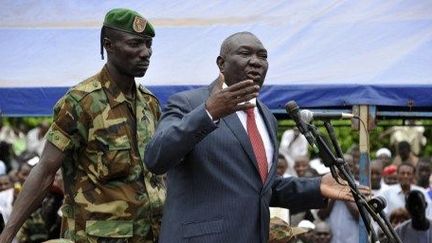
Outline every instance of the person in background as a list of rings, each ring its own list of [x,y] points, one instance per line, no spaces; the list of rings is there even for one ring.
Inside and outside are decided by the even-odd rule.
[[[282,135],[280,144],[279,149],[279,153],[283,155],[288,163],[288,169],[287,173],[294,176],[298,176],[297,175],[293,167],[294,166],[295,158],[301,156],[308,156],[308,148],[309,144],[303,134],[301,134],[297,127],[292,128],[294,129],[289,129],[285,131]]]
[[[383,162],[380,160],[374,160],[370,162],[371,178],[371,185],[372,193],[375,194],[379,193],[379,191],[384,189],[387,185],[383,182],[382,176],[383,172]]]
[[[9,124],[5,125],[0,128],[0,141],[3,141],[10,145],[11,147],[12,156],[18,156],[23,152],[25,151],[25,135],[26,129],[22,122],[22,118],[18,117],[13,117],[9,118]]]
[[[412,150],[414,154],[419,155],[423,146],[426,144],[427,140],[425,136],[423,135],[425,131],[425,127],[420,124],[420,121],[412,120],[405,120],[405,126],[394,126],[382,132],[379,136],[380,139],[384,138],[385,136],[390,135],[390,139],[389,144],[397,151],[398,142],[399,143],[403,141],[407,141],[411,146]]]
[[[358,242],[358,238],[359,232],[358,233],[359,221],[359,212],[357,207],[354,202],[347,202],[335,200],[329,200],[329,205],[325,208],[318,210],[318,215],[321,220],[325,220],[332,229],[338,229],[333,232],[331,242],[333,243]]]
[[[314,242],[319,243],[330,243],[333,236],[331,228],[326,222],[322,221],[317,223],[316,222],[316,226],[313,232],[314,232]],[[346,242],[355,242],[353,241],[343,241]],[[336,229],[339,230],[341,229]]]
[[[308,178],[315,177],[319,176],[318,172],[314,169],[310,167],[309,161],[309,157],[307,156],[299,156],[294,159],[294,170],[295,170],[298,177],[304,177]]]
[[[398,208],[393,210],[389,217],[389,221],[391,224],[393,228],[395,228],[399,225],[407,220],[409,220],[411,217],[409,213],[405,207],[401,208]]]
[[[6,174],[0,174],[0,192],[8,189],[12,188],[13,185],[11,179],[10,181],[10,177]]]
[[[355,203],[346,201],[334,200],[329,200],[328,206],[324,208],[319,209],[317,214],[320,219],[325,221],[332,229],[337,229],[332,234],[331,242],[333,243],[354,242],[358,242],[358,236],[359,212],[357,207]],[[352,158],[352,151],[351,154],[344,154],[344,159],[353,175],[356,180],[358,179],[359,170],[357,165]]]
[[[158,237],[163,204],[165,199],[165,187],[161,177],[150,173],[142,163],[146,143],[153,134],[160,115],[160,107],[157,98],[143,86],[136,83],[135,78],[144,76],[149,66],[152,49],[153,38],[155,34],[152,24],[141,15],[132,9],[111,9],[105,16],[100,39],[102,58],[105,50],[108,57],[106,63],[100,72],[71,88],[58,102],[54,108],[53,122],[46,136],[47,140],[39,162],[29,175],[18,198],[15,202],[13,211],[0,237],[0,242],[9,243],[25,221],[33,211],[40,207],[45,195],[49,190],[59,168],[61,167],[64,181],[65,198],[62,208],[62,237],[77,242],[156,242]]]
[[[383,162],[384,168],[392,163],[392,156],[391,152],[388,148],[384,148],[384,147],[377,150],[375,155],[377,160],[381,160]]]
[[[383,209],[387,216],[389,216],[393,210],[398,209],[396,208],[404,207],[406,202],[406,198],[412,190],[417,190],[423,193],[425,196],[427,204],[429,205],[427,209],[426,214],[428,217],[432,217],[432,210],[430,201],[431,201],[425,189],[414,184],[413,184],[415,176],[415,168],[411,163],[406,163],[398,166],[397,172],[398,178],[398,184],[391,185],[387,187],[387,188],[380,192],[380,195],[384,197],[388,205]]]
[[[314,241],[314,230],[316,226],[315,225],[313,222],[306,220],[302,220],[298,225],[298,227],[303,229],[307,231],[306,232],[298,236],[298,240],[293,243],[309,243]]]
[[[284,177],[286,176],[286,172],[288,168],[288,163],[285,158],[282,154],[279,154],[278,157],[277,167],[277,171],[276,172],[278,176]]]
[[[295,158],[294,168],[296,172],[298,177],[303,178],[308,178],[319,177],[318,172],[310,167],[309,162],[309,157],[307,156],[299,156]],[[308,210],[303,210],[299,211],[291,210],[290,213],[290,224],[293,226],[297,226],[300,221],[304,220],[308,220],[314,223],[315,219],[315,218],[313,213],[311,209],[306,209]]]
[[[40,156],[42,153],[43,148],[46,141],[45,137],[44,137],[49,128],[49,123],[45,121],[41,123],[36,127],[32,129],[27,133],[26,138],[26,150],[29,152],[34,153]]]
[[[8,174],[7,173],[7,168],[5,163],[1,160],[0,161],[0,175]]]
[[[431,165],[429,158],[421,158],[417,164],[416,172],[416,185],[421,187],[427,190],[430,188],[430,184],[429,182],[431,175],[432,170]]]
[[[20,184],[20,188],[24,184],[30,173],[33,167],[28,163],[26,162],[28,161],[24,161],[22,162],[21,162],[18,168],[17,175],[18,181]]]
[[[358,145],[357,144],[353,144],[347,151],[347,153],[351,155],[352,157],[353,164],[358,165],[360,160],[360,149]]]
[[[404,206],[403,208],[398,208],[392,211],[392,212],[389,217],[389,221],[392,227],[395,228],[402,223],[410,219],[410,216],[407,210],[406,210]],[[379,241],[381,243],[394,243],[392,242],[388,242],[390,241],[381,228],[379,228],[377,224],[374,226],[376,230],[378,227],[378,232],[377,230]]]
[[[398,183],[397,170],[397,166],[395,165],[389,165],[384,168],[383,171],[382,175],[384,184],[388,186],[389,185],[393,185]]]
[[[5,169],[6,172],[4,173],[8,173],[12,168],[13,158],[11,145],[9,143],[0,140],[0,161],[3,162],[6,168]]]
[[[409,143],[406,141],[401,141],[400,143],[399,141],[397,148],[398,148],[397,153],[397,155],[393,161],[393,164],[398,165],[402,164],[403,163],[409,163],[413,165],[414,166],[416,166],[419,159],[416,155],[412,152],[410,143]]]
[[[0,214],[2,215],[4,223],[5,222],[7,222],[9,218],[11,212],[12,212],[15,193],[15,189],[14,189],[12,180],[10,179],[9,175],[5,174],[1,175],[0,176]]]
[[[359,160],[355,160],[354,157],[356,156],[355,154],[358,152],[354,152],[357,150],[355,148],[353,153],[351,150],[351,153],[343,155],[345,161],[347,165],[355,180],[358,181],[359,179],[359,171],[360,173],[359,166]],[[353,157],[352,154],[354,154],[355,155]]]
[[[278,218],[287,223],[288,225],[290,222],[290,213],[288,209],[279,207],[269,207],[270,214],[270,218]],[[285,173],[287,169],[288,165],[287,161],[283,155],[279,154],[278,157],[276,172],[277,176],[284,177],[290,177],[290,175]],[[272,233],[271,234],[272,226],[270,226],[270,236]]]
[[[417,243],[428,243],[432,242],[432,220],[426,217],[426,211],[428,204],[425,197],[424,193],[416,190],[412,190],[408,195],[406,202],[406,208],[411,216],[411,219],[404,222],[395,228],[395,231],[400,238],[402,242]]]
[[[18,242],[27,243],[31,243],[44,242],[51,239],[58,239],[60,235],[61,218],[59,214],[59,210],[63,200],[64,196],[62,175],[59,169],[55,177],[53,183],[44,199],[40,208],[39,208],[28,218],[19,231],[16,238],[17,238]]]

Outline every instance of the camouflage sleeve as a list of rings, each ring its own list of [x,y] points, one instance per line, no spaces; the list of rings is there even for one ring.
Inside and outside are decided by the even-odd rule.
[[[69,93],[57,102],[54,108],[53,122],[49,130],[46,135],[46,139],[62,151],[65,152],[71,151],[78,147],[78,146],[82,140],[82,137],[86,135],[81,133],[86,129],[80,129],[83,123],[82,121],[83,117],[83,110],[79,103],[73,98],[72,98]]]
[[[21,243],[32,242],[41,242],[49,239],[49,237],[48,232],[46,228],[46,224],[42,217],[41,212],[41,208],[39,208],[27,219],[18,232],[16,236],[17,241]]]
[[[159,120],[161,115],[161,108],[158,101],[157,103],[156,101],[156,107],[157,105],[155,117],[158,119],[156,120]]]
[[[150,100],[150,106],[153,113],[157,121],[160,119],[161,113],[161,108],[158,100],[156,99],[158,98],[152,97]]]
[[[148,102],[150,109],[152,113],[156,119],[156,123],[160,118],[161,114],[161,109],[159,101],[157,97],[150,91],[145,87],[143,85],[139,85],[139,89],[143,94],[146,98],[147,103]]]

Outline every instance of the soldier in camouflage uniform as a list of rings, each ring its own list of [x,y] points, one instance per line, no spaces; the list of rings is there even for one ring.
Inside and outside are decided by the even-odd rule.
[[[145,146],[155,129],[160,113],[158,99],[142,86],[136,87],[134,77],[143,77],[148,67],[154,30],[151,24],[135,11],[124,9],[114,9],[107,13],[101,35],[101,44],[107,50],[108,60],[101,72],[70,89],[65,96],[61,98],[54,108],[54,121],[46,137],[48,141],[39,163],[32,171],[21,194],[16,202],[14,211],[1,237],[0,242],[10,242],[23,222],[40,203],[58,168],[62,167],[65,191],[65,201],[62,207],[63,219],[62,225],[63,231],[62,237],[77,242],[156,242],[158,237],[162,208],[165,198],[165,189],[161,178],[150,173],[142,162]],[[103,50],[101,46],[101,53],[103,59]]]
[[[16,238],[17,238],[18,242],[33,243],[45,241],[51,239],[56,239],[60,237],[60,233],[61,219],[58,214],[59,209],[62,203],[64,195],[61,189],[57,187],[53,186],[50,191],[45,198],[43,202],[41,207],[34,212],[25,222],[19,231]]]

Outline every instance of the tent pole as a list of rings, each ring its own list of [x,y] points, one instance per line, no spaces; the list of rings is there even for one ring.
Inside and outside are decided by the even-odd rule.
[[[363,122],[364,126],[360,121],[359,126],[359,148],[360,152],[359,169],[359,173],[360,179],[359,183],[362,185],[371,186],[370,175],[370,160],[369,162],[370,155],[369,132],[374,126],[376,114],[376,106],[368,105],[359,105],[359,116]],[[365,243],[369,242],[368,237],[367,231],[363,221],[360,219],[359,230],[359,243]]]

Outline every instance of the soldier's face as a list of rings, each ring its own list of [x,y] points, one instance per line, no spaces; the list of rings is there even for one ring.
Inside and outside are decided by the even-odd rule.
[[[223,57],[222,56],[223,62],[220,67],[221,71],[224,75],[227,85],[231,85],[246,80],[252,80],[258,85],[262,86],[268,69],[267,55],[267,51],[259,40],[255,36],[246,34],[244,35],[240,35],[231,41],[230,52]]]
[[[112,41],[112,51],[110,57],[110,61],[116,68],[120,72],[125,75],[135,77],[142,77],[146,72],[149,66],[150,60],[152,53],[152,38],[139,36],[123,32],[120,32],[117,39]]]

